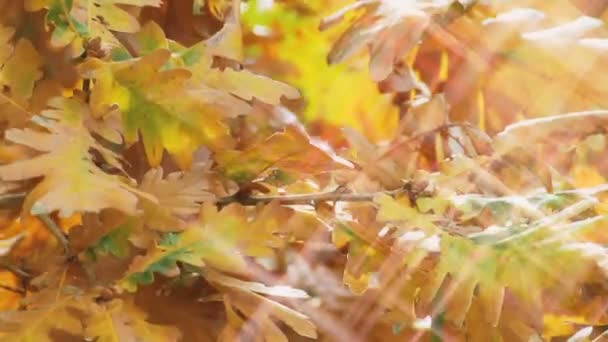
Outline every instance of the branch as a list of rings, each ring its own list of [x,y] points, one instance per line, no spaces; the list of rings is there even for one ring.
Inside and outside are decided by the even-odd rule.
[[[73,256],[70,244],[66,236],[61,229],[55,222],[48,214],[42,214],[36,216],[42,221],[45,226],[49,231],[57,240],[63,247],[66,255],[69,257]]]
[[[220,198],[216,201],[216,205],[223,206],[233,203],[238,203],[247,206],[254,206],[258,204],[266,204],[277,200],[280,204],[287,205],[302,205],[313,204],[319,202],[367,202],[372,201],[379,195],[386,194],[384,195],[395,196],[399,194],[412,194],[411,183],[408,183],[401,188],[393,190],[359,194],[347,193],[343,192],[340,188],[336,190],[327,192],[307,194],[287,195],[259,196],[253,196],[237,192],[236,194]]]
[[[22,295],[22,296],[26,294],[26,290],[24,290],[24,289],[6,285],[2,284],[0,284],[0,289],[1,289],[12,292]]]
[[[6,261],[0,261],[0,268],[4,268],[18,276],[18,277],[27,279],[32,277],[30,274],[21,268],[17,266]]]
[[[0,196],[0,206],[12,206],[17,204],[23,200],[26,196],[26,192],[23,192],[19,193],[15,193],[5,194]]]

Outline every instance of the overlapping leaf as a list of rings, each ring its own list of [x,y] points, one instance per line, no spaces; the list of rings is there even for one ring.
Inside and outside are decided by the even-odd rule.
[[[314,324],[304,315],[284,305],[251,292],[232,290],[228,290],[224,299],[228,316],[228,324],[221,333],[220,338],[221,341],[230,341],[239,336],[239,330],[242,329],[245,323],[236,312],[234,308],[243,313],[247,316],[252,317],[261,328],[259,334],[266,341],[288,341],[287,337],[271,319],[280,321],[291,328],[300,335],[311,338],[317,338],[317,333]],[[262,315],[256,315],[257,308],[264,307],[267,312]]]
[[[161,0],[112,0],[108,1],[56,0],[25,0],[25,9],[29,11],[38,11],[46,8],[46,23],[53,26],[53,31],[50,42],[57,47],[62,47],[72,43],[73,55],[78,56],[83,52],[85,41],[97,37],[108,38],[112,40],[112,34],[109,30],[124,32],[136,32],[139,28],[139,23],[134,16],[120,6],[123,5],[142,6],[157,6],[161,5]]]
[[[167,40],[161,28],[155,22],[148,22],[134,37],[134,45],[141,55],[145,55],[159,48],[169,48],[179,56],[172,62],[192,71],[194,81],[205,85],[205,88],[200,90],[200,95],[212,102],[225,105],[226,111],[237,111],[235,114],[245,114],[238,112],[238,108],[246,108],[238,99],[242,101],[249,101],[256,99],[269,104],[278,105],[283,97],[290,99],[299,98],[299,92],[294,88],[286,84],[252,72],[245,69],[226,68],[222,69],[213,66],[213,60],[214,56],[240,61],[241,48],[240,44],[230,43],[232,31],[239,30],[239,23],[234,23],[235,27],[230,27],[231,23],[227,23],[223,29],[214,36],[189,48],[184,48],[173,42]],[[236,98],[231,100],[231,95]],[[236,37],[240,42],[240,36]]]
[[[51,332],[56,331],[78,336],[81,331],[81,324],[78,314],[84,307],[76,295],[68,295],[56,296],[51,291],[47,291],[30,298],[30,302],[34,302],[33,307],[27,310],[4,311],[0,315],[0,339],[3,341],[17,341],[21,342],[32,341],[37,341],[50,342],[54,341],[50,334]]]
[[[216,159],[222,171],[229,177],[239,182],[251,181],[265,171],[275,168],[290,173],[305,175],[313,175],[351,166],[349,163],[335,155],[332,151],[313,141],[306,133],[301,131],[296,127],[289,126],[282,132],[275,133],[266,139],[242,151],[223,151],[217,154]]]
[[[363,9],[364,13],[358,17],[334,45],[328,57],[329,63],[337,63],[351,56],[364,47],[369,46],[371,55],[370,64],[370,76],[375,81],[381,81],[386,79],[391,73],[395,64],[416,45],[433,20],[432,16],[446,13],[453,6],[463,6],[457,1],[433,0],[428,1],[412,0],[403,1],[395,0],[374,0],[370,1],[360,1],[346,7],[332,16],[325,19],[322,24],[322,28],[330,26],[343,19],[348,12]]]
[[[338,8],[351,2],[346,0],[310,0],[312,1],[275,2],[274,6],[267,8],[259,0],[248,5],[243,13],[244,28],[249,30],[250,52],[257,61],[256,66],[289,82],[300,90],[306,105],[300,114],[306,122],[314,123],[313,129],[318,130],[317,134],[323,133],[324,138],[331,141],[340,140],[337,128],[345,126],[355,129],[374,142],[392,138],[397,125],[398,109],[393,105],[390,96],[382,95],[374,82],[370,81],[368,73],[358,59],[347,65],[327,65],[326,56],[336,35],[320,35],[317,30],[319,22],[329,9]],[[277,35],[283,38],[276,39]]]
[[[197,214],[200,209],[200,203],[213,200],[214,196],[210,191],[210,180],[205,178],[206,174],[205,170],[199,168],[187,173],[179,172],[172,173],[163,178],[163,171],[160,167],[156,169],[152,169],[145,174],[140,186],[141,190],[155,197],[158,201],[151,201],[143,199],[140,204],[144,211],[145,220],[145,224],[158,230],[178,230],[185,225],[184,219]]]
[[[164,239],[150,248],[145,255],[136,257],[122,281],[123,286],[128,289],[135,289],[138,284],[147,284],[153,281],[154,273],[161,273],[167,275],[176,275],[179,271],[176,267],[176,263],[180,262],[199,267],[205,265],[228,272],[239,274],[248,274],[245,256],[258,257],[267,257],[273,255],[273,249],[283,247],[285,242],[278,234],[282,232],[281,219],[289,217],[290,212],[276,203],[268,205],[251,219],[245,208],[234,204],[219,211],[207,201],[203,206],[201,212],[200,222],[192,222],[184,232],[166,234]]]
[[[560,212],[546,216],[538,209],[533,216],[543,218],[531,225],[506,223],[507,227],[494,226],[484,232],[465,236],[455,235],[449,230],[441,230],[433,222],[438,220],[439,216],[431,215],[445,212],[446,205],[423,205],[428,208],[434,208],[431,213],[423,214],[388,197],[378,198],[379,209],[378,220],[396,223],[401,231],[397,245],[393,245],[393,253],[399,254],[398,250],[408,250],[409,256],[396,263],[395,268],[404,267],[412,268],[402,281],[400,293],[405,303],[410,303],[411,312],[405,311],[407,317],[416,317],[414,307],[430,309],[431,314],[445,313],[443,317],[457,326],[479,324],[474,322],[466,323],[470,308],[478,304],[484,315],[485,323],[493,326],[506,325],[505,321],[514,318],[501,318],[506,292],[516,296],[526,310],[531,310],[525,314],[534,316],[543,305],[542,298],[546,291],[556,286],[567,296],[585,281],[598,276],[596,268],[601,266],[605,259],[605,253],[594,247],[595,253],[583,253],[583,249],[588,251],[597,244],[591,243],[585,248],[575,242],[582,235],[599,229],[598,219],[591,219],[565,224],[564,219],[584,210],[583,202],[567,199],[551,204],[541,199],[512,199],[512,204],[520,204],[527,201],[529,207],[537,205],[544,208],[565,208]],[[418,263],[425,258],[434,258],[434,254],[440,261],[428,271],[431,278],[420,278],[415,269],[424,266]],[[396,286],[393,280],[396,276],[389,270],[378,268],[381,278],[387,277],[386,286]],[[566,280],[561,276],[566,272],[573,275]],[[385,305],[393,305],[395,299],[387,301]],[[550,269],[545,266],[558,260]],[[357,253],[354,249],[348,253]],[[518,220],[512,216],[510,220]]]
[[[58,210],[62,216],[69,216],[75,212],[95,212],[105,208],[114,208],[129,213],[135,213],[137,198],[133,189],[118,176],[106,174],[95,164],[91,149],[99,152],[108,164],[121,170],[121,165],[116,155],[98,143],[91,135],[86,125],[87,120],[93,122],[87,107],[75,99],[58,99],[52,102],[56,109],[43,112],[41,116],[34,117],[34,121],[43,130],[25,129],[11,129],[6,132],[6,139],[12,142],[24,145],[43,153],[35,157],[17,161],[0,167],[0,177],[5,180],[16,181],[44,177],[29,194],[25,202],[24,211],[35,213],[49,213]],[[90,191],[91,187],[96,188],[95,192]],[[106,131],[101,130],[100,133],[105,135]]]
[[[42,78],[43,74],[42,70],[43,62],[42,58],[30,40],[26,38],[20,38],[13,46],[10,42],[15,32],[14,27],[6,27],[2,26],[0,29],[0,43],[4,45],[4,49],[0,56],[0,83],[8,89],[8,92],[3,92],[0,96],[0,118],[15,127],[21,127],[28,121],[31,116],[26,109],[33,94],[36,83]]]
[[[307,294],[303,291],[285,286],[267,286],[260,283],[244,281],[212,271],[207,271],[205,275],[206,279],[219,288],[224,294],[224,302],[228,319],[227,323],[220,335],[220,341],[228,341],[238,336],[239,330],[243,328],[245,322],[236,314],[237,310],[257,323],[260,328],[260,335],[267,341],[288,341],[287,337],[271,319],[281,321],[302,336],[313,338],[318,337],[315,325],[310,321],[308,317],[284,305],[262,296],[261,294],[287,298],[308,298]]]
[[[100,305],[94,305],[91,311],[90,315],[85,323],[85,330],[83,335],[88,339],[93,339],[97,341],[104,342],[141,341],[161,342],[170,341],[174,342],[179,341],[180,333],[175,327],[158,325],[147,322],[145,313],[129,301],[117,300]]]
[[[164,149],[171,153],[182,167],[187,167],[191,164],[193,152],[203,144],[216,148],[225,148],[230,145],[227,129],[220,121],[223,117],[219,109],[202,100],[196,93],[197,87],[190,80],[191,73],[185,69],[177,68],[163,69],[163,65],[169,61],[170,54],[168,50],[159,49],[139,59],[120,62],[105,63],[97,59],[90,59],[80,67],[87,76],[95,79],[95,86],[92,91],[91,100],[93,108],[103,111],[116,104],[122,114],[125,139],[129,142],[134,142],[141,136],[149,162],[154,166],[160,163]],[[179,99],[173,94],[180,94]]]

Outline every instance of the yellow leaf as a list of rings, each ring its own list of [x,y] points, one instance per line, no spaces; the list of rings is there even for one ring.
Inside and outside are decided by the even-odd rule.
[[[304,132],[293,126],[287,126],[285,130],[274,134],[264,140],[249,147],[243,151],[228,150],[218,152],[215,158],[224,173],[229,177],[238,182],[248,182],[271,168],[276,168],[286,172],[298,175],[313,175],[351,166],[349,164],[330,151],[322,148],[317,144]]]
[[[564,336],[572,335],[575,331],[575,327],[576,317],[571,317],[549,314],[543,315],[543,337],[548,338]]]
[[[379,209],[377,219],[381,221],[401,221],[409,227],[422,229],[424,231],[428,233],[433,233],[438,231],[438,227],[434,224],[433,220],[435,219],[434,215],[419,212],[418,209],[410,207],[408,203],[407,198],[399,200],[383,194],[378,196],[374,201],[379,205]]]
[[[33,119],[36,124],[46,129],[46,132],[27,129],[11,129],[6,132],[6,139],[18,144],[24,145],[44,153],[29,159],[20,160],[0,167],[0,178],[7,180],[24,180],[40,177],[44,177],[28,195],[22,210],[36,214],[59,211],[60,215],[66,217],[70,216],[75,212],[96,212],[105,208],[115,208],[130,214],[135,212],[137,199],[132,188],[117,176],[104,173],[93,161],[93,156],[90,152],[91,148],[98,151],[108,163],[119,168],[120,164],[114,153],[97,143],[85,126],[83,117],[87,113],[64,111],[59,109],[43,112],[43,116],[37,116]],[[66,100],[63,105],[72,100]],[[97,191],[91,192],[92,187]]]
[[[16,44],[14,52],[5,63],[0,75],[0,82],[4,85],[10,88],[11,96],[18,102],[22,104],[26,102],[32,95],[35,83],[44,76],[41,70],[43,60],[29,40],[22,38]]]
[[[269,26],[274,31],[280,32],[282,39],[266,39],[256,46],[261,52],[260,64],[275,72],[280,71],[280,77],[299,89],[306,104],[302,111],[302,116],[307,122],[338,127],[350,127],[356,130],[372,141],[376,142],[393,137],[399,120],[398,107],[393,104],[391,95],[381,94],[376,83],[370,80],[366,68],[362,65],[366,61],[358,59],[350,65],[328,65],[326,56],[331,47],[330,39],[334,38],[336,34],[326,35],[319,34],[318,27],[322,15],[332,8],[353,2],[349,0],[306,1],[305,6],[314,10],[303,12],[298,9],[298,3],[277,3],[269,10],[257,10],[263,18],[270,16]],[[249,6],[243,17],[247,18],[248,12],[256,12],[255,6]],[[255,19],[250,22],[251,28],[254,32],[259,23]]]
[[[139,188],[143,191],[155,197],[158,201],[153,201],[142,198],[139,203],[144,212],[144,216],[145,224],[156,230],[167,231],[174,231],[183,229],[185,222],[184,220],[190,216],[198,214],[200,210],[200,203],[214,200],[214,195],[209,191],[210,185],[210,181],[206,176],[205,170],[199,168],[189,172],[177,172],[169,174],[163,179],[163,168],[156,168],[148,171],[144,176],[140,184]]]
[[[117,299],[105,304],[99,305],[94,305],[91,316],[86,320],[84,334],[86,338],[100,342],[134,342],[138,341],[161,342],[175,342],[179,340],[180,334],[178,330],[174,327],[152,324],[146,321],[146,314],[138,308],[130,301],[123,301]]]
[[[74,297],[70,296],[63,297],[53,300],[43,300],[49,293],[43,293],[28,299],[36,304],[34,308],[23,310],[5,311],[0,313],[0,331],[1,341],[12,342],[29,342],[34,341],[39,342],[51,342],[55,341],[49,333],[53,330],[57,330],[75,335],[80,335],[81,331],[81,322],[76,313],[83,308],[82,303]],[[37,303],[40,299],[42,303]]]
[[[573,179],[573,185],[578,188],[589,188],[600,185],[605,184],[605,178],[594,168],[590,166],[586,165],[575,165],[572,171]]]
[[[55,0],[26,0],[24,6],[27,11],[37,11],[47,8],[47,13],[45,18],[46,24],[53,27],[51,39],[51,44],[56,47],[61,47],[72,44],[72,56],[79,56],[83,51],[83,42],[98,37],[103,37],[106,44],[113,35],[109,30],[124,32],[135,32],[140,28],[137,18],[124,9],[122,5],[141,6],[160,6],[162,0],[77,0],[73,1]]]

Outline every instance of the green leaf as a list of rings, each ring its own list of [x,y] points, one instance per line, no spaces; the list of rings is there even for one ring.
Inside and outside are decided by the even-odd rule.
[[[96,244],[87,249],[86,253],[95,260],[99,254],[108,254],[120,258],[126,257],[129,249],[129,243],[128,239],[133,229],[128,224],[118,227],[102,237]]]

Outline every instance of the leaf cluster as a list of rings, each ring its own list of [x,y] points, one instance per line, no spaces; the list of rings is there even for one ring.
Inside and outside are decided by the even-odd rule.
[[[299,339],[364,340],[522,341],[541,340],[601,341],[607,334],[608,269],[605,140],[608,116],[606,7],[591,1],[340,0],[277,1],[269,6],[262,1],[94,0],[0,0],[0,131],[0,340],[5,341],[64,341],[71,338],[100,341],[283,341]]]

